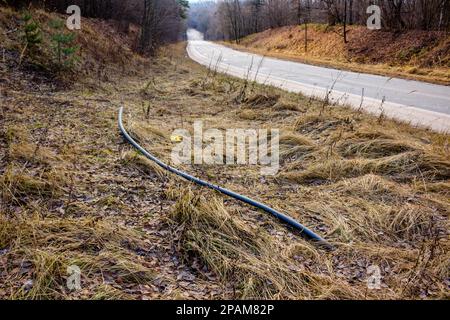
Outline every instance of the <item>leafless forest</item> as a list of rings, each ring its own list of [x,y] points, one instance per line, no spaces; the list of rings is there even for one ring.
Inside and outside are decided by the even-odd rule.
[[[287,0],[221,0],[219,1],[203,1],[190,4],[188,25],[203,32],[208,39],[233,40],[237,42],[243,37],[272,28],[309,23],[326,23],[330,25],[365,25],[369,15],[366,11],[369,6],[373,4],[380,6],[382,13],[382,25],[385,30],[409,30],[413,29],[445,31],[450,29],[450,0]],[[189,6],[188,0],[130,0],[126,1],[114,0],[89,1],[85,0],[52,0],[46,1],[36,0],[34,1],[15,1],[11,4],[17,7],[32,6],[42,6],[64,12],[69,5],[75,4],[80,6],[85,17],[108,19],[116,21],[121,31],[128,32],[130,24],[136,24],[142,27],[140,37],[135,48],[140,52],[154,53],[160,45],[178,40],[183,36],[186,26],[185,20]]]
[[[384,29],[395,30],[409,30],[413,29],[447,31],[450,26],[450,0],[444,0],[344,0],[223,0],[218,2],[205,1],[192,5],[189,25],[204,32],[209,39],[222,39],[239,41],[244,36],[271,28],[275,28],[290,25],[313,23],[321,23],[349,25],[357,24],[365,25],[369,15],[365,12],[369,6],[373,4],[378,5],[382,11],[382,25]]]
[[[11,3],[17,7],[42,6],[64,13],[69,5],[78,5],[81,9],[83,16],[89,18],[98,18],[116,21],[118,26],[121,31],[127,33],[131,24],[139,25],[141,29],[139,38],[136,42],[136,50],[142,53],[147,53],[154,54],[157,48],[166,43],[177,41],[182,34],[185,26],[184,20],[188,6],[188,1],[184,0],[130,0],[126,1],[116,0],[102,0],[98,1],[80,0],[49,0],[47,1],[38,0],[34,1],[15,1]]]

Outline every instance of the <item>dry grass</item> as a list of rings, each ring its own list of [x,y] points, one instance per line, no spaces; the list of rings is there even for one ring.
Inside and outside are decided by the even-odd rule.
[[[338,148],[340,152],[343,156],[348,157],[352,156],[354,157],[377,158],[391,156],[406,152],[415,151],[414,146],[409,145],[401,141],[394,140],[388,139],[375,139],[367,141],[356,141],[351,139],[347,139],[339,144]]]
[[[252,108],[263,109],[273,107],[277,104],[280,97],[279,95],[267,94],[253,94],[245,99],[244,102],[247,106]]]
[[[189,190],[178,200],[171,217],[174,221],[178,239],[177,247],[187,260],[197,257],[211,270],[219,276],[220,280],[232,290],[234,299],[317,299],[362,298],[362,293],[336,277],[311,272],[291,259],[295,255],[303,255],[319,262],[320,256],[316,250],[308,245],[300,243],[290,243],[283,247],[281,243],[274,241],[264,229],[252,228],[235,214],[231,215],[224,206],[222,201],[215,197],[207,201],[203,196],[197,196]]]
[[[3,201],[8,202],[14,201],[21,198],[30,196],[47,197],[54,197],[61,193],[61,188],[55,176],[50,173],[48,173],[42,176],[33,176],[12,168],[8,168],[2,176],[0,176],[0,184],[2,187],[2,195]]]
[[[189,102],[183,110],[191,114],[186,119],[201,117],[209,127],[223,128],[244,127],[268,127],[281,129],[280,148],[283,167],[275,179],[267,178],[266,184],[261,184],[255,167],[232,167],[203,168],[186,166],[186,170],[208,175],[209,179],[266,202],[306,223],[338,246],[336,252],[326,253],[309,246],[279,226],[267,222],[255,213],[249,214],[247,209],[238,209],[233,205],[227,206],[210,194],[181,191],[172,214],[172,223],[178,251],[184,260],[219,275],[232,298],[277,298],[284,299],[325,298],[360,298],[387,299],[445,297],[445,283],[449,208],[447,200],[450,163],[448,159],[448,136],[410,127],[404,124],[388,120],[379,124],[370,116],[354,113],[345,108],[323,106],[323,102],[308,100],[276,90],[252,85],[244,92],[242,101],[236,101],[233,96],[222,98],[226,77],[214,76],[203,83],[203,100],[210,108],[189,108]],[[368,290],[365,281],[370,264],[381,267],[384,288],[378,291]],[[296,107],[285,109],[283,117],[279,117],[279,102]],[[287,243],[293,246],[295,254],[290,254],[282,245]],[[216,108],[218,102],[225,104],[225,108]],[[188,129],[192,122],[183,125]],[[180,123],[174,115],[173,122]],[[241,94],[241,86],[235,89]]]
[[[131,166],[135,166],[136,169],[148,175],[155,175],[159,178],[162,179],[166,176],[166,172],[160,167],[142,155],[136,152],[132,151],[126,151],[122,156],[123,161],[124,165]]]
[[[293,171],[285,174],[286,176],[299,182],[316,182],[337,181],[346,178],[351,178],[371,173],[382,175],[389,176],[396,180],[411,180],[418,177],[424,180],[448,180],[450,176],[450,163],[447,159],[417,152],[409,152],[378,159],[339,159],[333,158],[327,159],[320,163],[314,164],[310,166],[305,170],[300,172]],[[297,167],[294,163],[294,168]]]
[[[21,299],[66,299],[71,295],[70,290],[66,288],[67,268],[74,264],[83,270],[83,282],[90,285],[90,292],[81,292],[79,297],[99,299],[116,298],[126,298],[127,294],[123,292],[117,292],[113,286],[105,284],[100,285],[92,280],[101,276],[105,277],[109,274],[113,274],[126,283],[144,283],[154,278],[154,273],[150,268],[143,265],[142,260],[137,254],[137,250],[145,246],[143,237],[131,230],[118,226],[114,222],[98,221],[89,218],[79,219],[44,218],[37,215],[25,216],[21,215],[13,217],[0,216],[0,244],[2,248],[8,248],[6,253],[2,255],[3,267],[8,276],[5,284],[8,291],[2,294],[4,298]]]
[[[429,32],[414,30],[402,33],[383,31],[370,31],[361,26],[348,26],[349,43],[345,45],[339,33],[343,31],[341,26],[330,27],[318,24],[311,24],[308,29],[308,52],[305,53],[304,26],[291,26],[268,30],[242,39],[239,45],[226,42],[224,44],[241,50],[245,50],[268,56],[347,70],[398,77],[448,85],[450,81],[448,69],[449,65],[449,53],[450,38],[443,32]]]
[[[448,225],[449,203],[449,137],[387,119],[381,123],[369,115],[307,99],[301,96],[212,73],[185,58],[183,43],[166,49],[165,55],[138,67],[141,58],[135,57],[127,72],[122,72],[119,61],[106,60],[107,78],[90,73],[61,92],[42,82],[37,90],[35,79],[23,70],[8,69],[8,87],[0,115],[0,289],[1,298],[138,299],[266,298],[273,299],[448,299],[449,257]],[[184,165],[183,170],[262,201],[297,219],[336,245],[337,251],[326,252],[312,246],[294,232],[267,215],[208,191],[196,189],[189,184],[163,172],[124,143],[117,130],[117,106],[125,104],[125,127],[151,152],[169,162],[172,145],[170,136],[174,129],[184,128],[192,131],[193,121],[204,120],[204,129],[251,128],[280,128],[281,171],[274,177],[262,177],[258,166]],[[82,33],[92,50],[115,32],[93,20],[86,20],[90,32]],[[65,286],[66,267],[77,264],[82,270],[82,291],[70,293]],[[368,266],[377,265],[382,273],[382,289],[367,289]],[[87,61],[98,61],[89,49]]]
[[[315,144],[312,140],[305,136],[293,133],[286,133],[280,137],[280,143],[289,146],[302,146],[313,147]]]
[[[310,100],[274,89],[251,84],[243,91],[245,84],[239,81],[230,86],[226,76],[206,76],[201,85],[201,94],[190,95],[189,100],[177,107],[183,111],[183,119],[175,112],[158,122],[191,129],[193,119],[203,119],[207,128],[281,128],[280,146],[282,169],[276,178],[267,177],[262,184],[257,167],[227,166],[185,166],[186,170],[232,189],[254,197],[290,214],[311,227],[337,245],[337,252],[327,253],[310,246],[270,219],[248,209],[226,202],[208,192],[187,191],[181,187],[175,188],[177,203],[170,216],[177,253],[201,275],[203,270],[216,274],[226,288],[224,295],[229,298],[322,299],[354,298],[387,299],[446,297],[445,285],[449,205],[446,199],[450,164],[448,160],[448,136],[427,131],[389,120],[379,123],[369,116],[355,113],[347,108],[323,106],[323,102]],[[383,276],[383,288],[378,291],[367,290],[367,268],[371,265],[379,266]],[[186,80],[176,91],[184,93],[194,82]],[[147,144],[148,148],[156,151],[160,147]],[[169,99],[179,100],[175,92]],[[280,104],[293,107],[280,108]],[[202,77],[195,73],[191,77]],[[241,99],[234,99],[238,93]]]

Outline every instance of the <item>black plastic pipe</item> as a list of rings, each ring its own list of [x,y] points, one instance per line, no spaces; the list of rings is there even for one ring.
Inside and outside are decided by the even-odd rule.
[[[333,249],[333,246],[321,237],[303,225],[287,215],[283,214],[268,206],[252,199],[222,187],[210,183],[190,175],[166,164],[148,152],[133,139],[124,128],[123,123],[123,107],[121,107],[119,111],[119,127],[122,134],[126,140],[138,150],[147,158],[155,163],[164,169],[198,185],[209,188],[243,202],[271,214],[283,222],[289,225],[300,232],[300,234],[309,240],[322,247],[329,250]]]

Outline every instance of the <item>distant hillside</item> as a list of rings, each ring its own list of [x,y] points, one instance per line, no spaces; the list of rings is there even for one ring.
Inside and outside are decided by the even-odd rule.
[[[292,59],[298,59],[307,62],[333,66],[357,71],[398,76],[432,82],[450,84],[450,36],[444,32],[415,30],[403,32],[371,31],[361,26],[350,26],[348,34],[348,44],[344,43],[340,27],[327,27],[326,25],[315,24],[308,26],[308,52],[305,54],[305,26],[291,26],[274,29],[251,35],[242,40],[239,47],[267,55]]]

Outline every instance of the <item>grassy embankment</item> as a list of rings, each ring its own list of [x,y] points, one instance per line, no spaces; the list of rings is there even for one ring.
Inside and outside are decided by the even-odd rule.
[[[74,73],[54,73],[26,59],[19,67],[20,41],[18,33],[10,32],[18,27],[19,14],[0,8],[0,34],[5,58],[0,61],[1,104],[0,111],[0,298],[44,298],[99,299],[121,298],[144,299],[156,298],[169,299],[183,298],[364,299],[448,298],[449,258],[448,223],[450,182],[449,137],[389,120],[371,116],[278,90],[215,74],[187,59],[183,43],[163,50],[158,58],[150,60],[137,56],[130,50],[135,34],[120,35],[107,23],[85,19],[77,40],[82,47],[82,60]],[[170,162],[171,132],[177,128],[192,129],[193,120],[202,119],[206,128],[280,128],[282,168],[277,176],[261,178],[258,167],[238,166],[184,166],[187,171],[258,199],[297,218],[335,244],[338,250],[325,252],[311,245],[265,214],[165,174],[123,142],[117,130],[117,110],[122,101],[126,108],[125,125],[147,149]],[[67,268],[77,264],[82,270],[82,291],[71,292],[66,288]],[[383,278],[381,290],[367,290],[367,267],[378,265]],[[44,24],[50,15],[40,11],[33,14]]]
[[[348,44],[344,44],[341,27],[330,27],[318,24],[311,24],[308,28],[308,50],[305,54],[305,26],[292,26],[269,30],[244,38],[239,45],[227,42],[223,43],[241,50],[245,50],[268,56],[358,72],[368,73],[450,85],[450,36],[444,32],[430,32],[415,30],[404,32],[371,31],[361,26],[350,26],[348,34]]]

